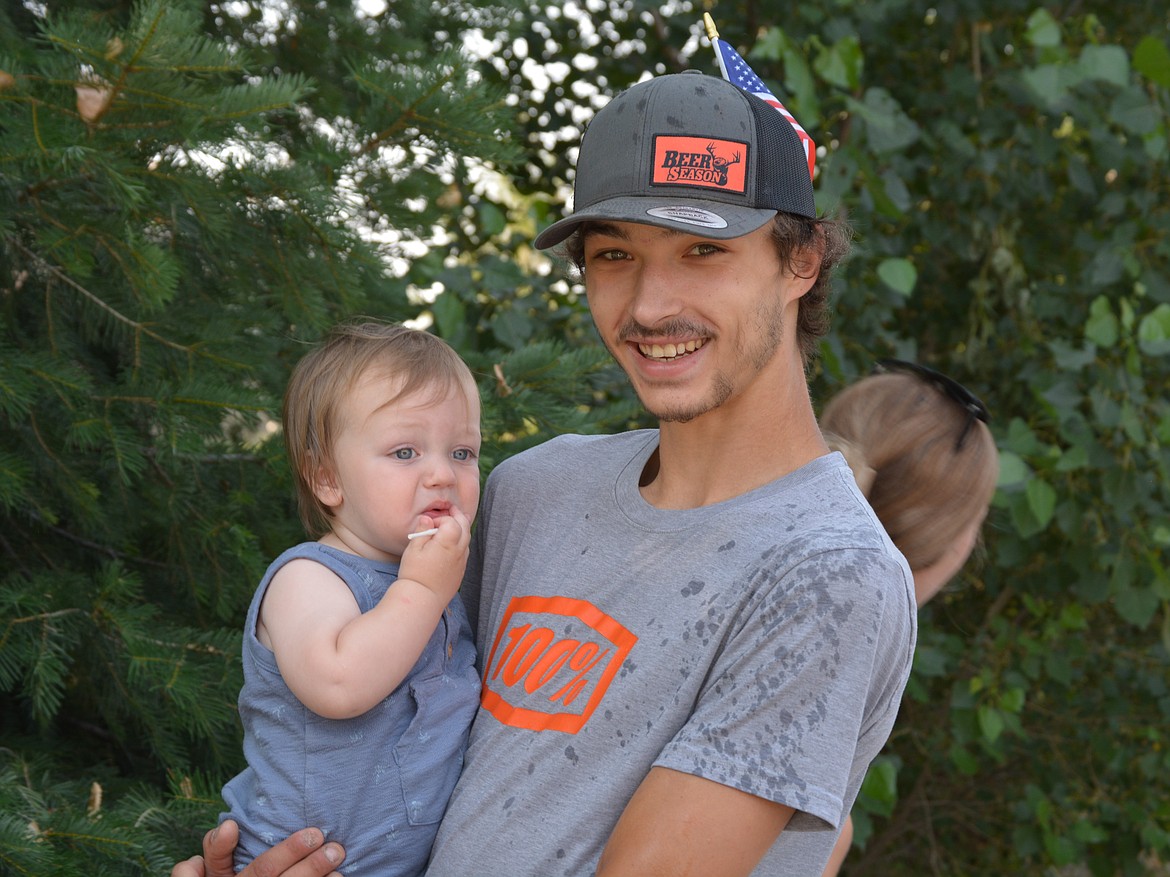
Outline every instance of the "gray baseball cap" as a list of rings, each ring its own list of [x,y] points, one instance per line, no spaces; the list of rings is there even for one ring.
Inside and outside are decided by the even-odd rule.
[[[792,125],[772,106],[723,79],[695,72],[659,76],[628,88],[600,110],[589,124],[580,144],[574,186],[574,212],[542,231],[535,239],[536,248],[547,249],[564,241],[585,221],[625,221],[652,225],[717,239],[729,239],[751,233],[781,211],[815,219],[815,202],[804,149]]]

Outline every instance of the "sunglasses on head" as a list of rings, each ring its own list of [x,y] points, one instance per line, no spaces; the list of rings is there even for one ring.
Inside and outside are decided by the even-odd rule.
[[[990,418],[989,411],[983,402],[964,386],[946,375],[930,367],[912,362],[894,359],[884,359],[876,361],[873,373],[900,372],[912,374],[934,387],[954,401],[967,412],[967,419],[955,445],[956,452],[961,449],[973,423],[977,420],[988,423]]]

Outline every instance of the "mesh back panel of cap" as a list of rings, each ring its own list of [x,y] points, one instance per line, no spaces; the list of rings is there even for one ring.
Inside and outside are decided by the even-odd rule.
[[[772,106],[753,96],[748,103],[755,118],[758,138],[758,175],[755,205],[812,218],[816,217],[815,199],[803,147],[792,125]]]

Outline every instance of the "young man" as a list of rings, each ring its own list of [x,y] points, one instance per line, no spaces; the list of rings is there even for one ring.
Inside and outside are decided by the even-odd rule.
[[[817,427],[806,384],[805,362],[824,326],[828,274],[846,250],[844,230],[817,218],[805,155],[794,130],[775,109],[718,78],[686,73],[659,77],[630,88],[597,114],[581,144],[575,187],[575,212],[537,237],[540,248],[564,243],[580,268],[597,330],[661,428],[603,437],[564,436],[500,464],[488,481],[463,592],[477,635],[484,689],[463,771],[436,840],[428,875],[819,875],[868,766],[888,737],[910,667],[916,629],[910,572],[858,491],[843,457],[829,452]],[[324,874],[337,861],[338,847],[304,831],[273,851],[264,873]],[[233,841],[228,828],[205,844],[216,868]],[[176,868],[173,877],[202,874],[195,859]]]

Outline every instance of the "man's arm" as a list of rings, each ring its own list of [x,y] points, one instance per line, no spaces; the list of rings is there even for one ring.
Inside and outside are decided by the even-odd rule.
[[[794,809],[712,781],[663,767],[654,767],[642,782],[622,814],[601,856],[596,877],[740,877],[750,874],[790,820]]]
[[[244,871],[240,872],[239,877],[341,877],[335,869],[344,858],[344,850],[337,842],[323,845],[324,837],[318,829],[310,828],[295,833],[256,858]],[[238,829],[234,821],[228,820],[204,836],[203,843],[204,854],[178,863],[172,868],[171,877],[236,877],[233,867],[233,852],[238,840]]]
[[[852,816],[848,816],[821,877],[837,877],[840,869],[851,848],[853,835]]]

